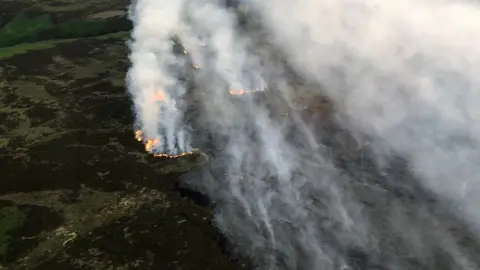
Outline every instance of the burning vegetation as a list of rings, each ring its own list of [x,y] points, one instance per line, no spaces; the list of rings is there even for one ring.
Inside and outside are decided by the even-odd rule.
[[[135,130],[135,139],[138,141],[144,143],[145,151],[151,153],[155,157],[172,158],[176,158],[181,157],[192,154],[196,151],[186,151],[173,154],[171,153],[161,153],[157,152],[156,147],[161,145],[161,140],[158,138],[147,138],[142,130]],[[164,104],[170,100],[167,95],[165,91],[161,89],[155,89],[152,94],[151,101],[153,103],[157,103]]]
[[[151,137],[146,137],[144,130],[139,129],[135,131],[135,139],[140,142],[143,143],[145,151],[153,155],[154,157],[169,158],[173,159],[193,154],[199,151],[195,149],[190,151],[180,150],[176,151],[160,150],[165,143],[162,139],[155,136]],[[164,89],[151,89],[151,94],[148,102],[153,103],[159,103],[161,106],[172,107],[168,105],[176,104],[175,99],[172,99]],[[190,63],[191,67],[195,69],[201,69],[200,65],[192,61],[190,52],[187,49],[177,38],[173,38],[174,44],[173,51],[177,54],[183,55],[190,58],[191,62]],[[266,86],[261,88],[253,89],[231,88],[228,91],[231,96],[239,96],[246,95],[258,92],[262,92],[266,90]],[[202,43],[202,47],[207,45]]]
[[[145,151],[151,153],[155,157],[171,158],[172,159],[181,157],[193,154],[196,152],[195,149],[191,151],[178,153],[179,154],[159,153],[155,153],[154,150],[156,146],[160,144],[160,139],[146,138],[144,135],[143,131],[139,130],[135,130],[135,139],[138,141],[143,143],[145,148]]]
[[[242,95],[249,94],[257,92],[262,92],[266,89],[265,88],[262,88],[258,89],[251,90],[241,89],[230,89],[229,92],[230,95]]]
[[[267,88],[265,87],[261,87],[263,88],[253,89],[229,89],[229,94],[232,95],[237,95],[235,96],[249,94],[257,92],[262,92]],[[176,41],[176,45],[180,47],[183,55],[188,56],[190,56],[190,54],[186,47],[183,45],[177,40]],[[201,68],[200,65],[194,62],[191,62],[191,67],[193,67],[195,69],[199,69]],[[207,45],[205,44],[200,45],[203,47]]]

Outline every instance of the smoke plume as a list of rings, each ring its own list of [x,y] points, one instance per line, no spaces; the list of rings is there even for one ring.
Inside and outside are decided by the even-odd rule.
[[[132,34],[131,53],[130,57],[132,65],[128,75],[128,88],[133,98],[139,130],[136,135],[138,140],[145,140],[147,151],[159,154],[178,155],[190,150],[185,128],[182,124],[182,112],[177,104],[177,100],[185,93],[185,86],[179,76],[184,68],[181,60],[171,54],[172,44],[172,37],[178,30],[181,20],[181,13],[184,3],[180,1],[161,2],[157,1],[138,1],[132,11],[132,18],[136,23]]]
[[[132,66],[129,73],[129,89],[134,102],[138,128],[148,151],[176,155],[190,151],[190,138],[201,147],[207,148],[204,137],[210,138],[211,162],[201,178],[197,175],[185,177],[189,185],[206,193],[214,203],[215,224],[229,240],[237,253],[248,257],[258,269],[478,269],[480,248],[478,244],[480,213],[476,207],[480,202],[479,190],[480,110],[479,74],[480,68],[480,7],[475,2],[442,0],[362,1],[332,0],[267,0],[233,1],[197,0],[137,0],[132,6],[130,15],[135,25],[130,46]],[[188,110],[195,110],[195,120],[184,120]],[[182,46],[181,54],[174,50],[174,46]],[[331,108],[321,111],[328,103]]]

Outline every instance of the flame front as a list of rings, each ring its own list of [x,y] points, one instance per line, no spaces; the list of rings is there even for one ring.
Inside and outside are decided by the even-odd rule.
[[[163,153],[159,153],[155,152],[155,148],[161,143],[160,139],[156,138],[149,138],[145,137],[143,130],[136,130],[134,135],[136,140],[143,143],[146,152],[151,153],[154,157],[169,158],[177,158],[189,155],[194,153],[194,151],[183,152],[176,154]],[[164,91],[160,89],[155,89],[151,101],[152,102],[167,102],[167,95]],[[243,95],[252,93],[257,92],[265,91],[265,87],[257,90],[232,89],[228,90],[231,95]],[[194,68],[199,68],[198,64],[193,64]]]
[[[140,130],[136,130],[135,133],[135,139],[140,142],[143,142],[145,149],[146,152],[152,153],[154,157],[172,158],[177,158],[189,155],[194,153],[194,151],[184,152],[177,154],[157,153],[153,153],[154,148],[160,143],[159,139],[146,138],[144,137],[144,133]]]
[[[151,152],[154,148],[159,142],[159,140],[157,139],[147,139],[147,141],[146,139],[144,143],[145,145],[145,149],[147,152]]]
[[[265,87],[262,88],[253,90],[237,89],[230,89],[229,92],[230,95],[243,95],[258,92],[263,92],[265,89]]]

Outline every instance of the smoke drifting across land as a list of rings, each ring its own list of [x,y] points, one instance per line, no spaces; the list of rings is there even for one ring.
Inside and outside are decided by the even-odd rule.
[[[200,67],[193,76],[201,110],[201,126],[223,139],[219,153],[203,179],[192,179],[191,184],[205,191],[216,203],[215,223],[243,255],[248,255],[259,269],[478,269],[478,251],[449,229],[452,222],[448,212],[453,212],[474,230],[480,225],[478,170],[480,134],[480,98],[478,73],[480,68],[480,6],[466,1],[415,0],[392,1],[300,0],[250,0],[247,5],[258,28],[247,30],[239,28],[237,14],[220,2],[211,0],[138,0],[131,6],[131,17],[135,24],[131,46],[132,67],[129,73],[129,89],[135,104],[139,128],[150,138],[158,138],[158,151],[176,153],[189,150],[187,126],[182,120],[183,105],[179,106],[186,89],[183,77],[189,70],[191,60]],[[409,179],[432,193],[438,202],[433,210],[424,197],[413,200],[396,199],[394,193],[377,187],[372,183],[401,181],[394,175],[379,172],[374,180],[365,180],[359,166],[353,165],[353,174],[345,174],[322,144],[322,135],[315,126],[320,124],[301,117],[294,101],[297,96],[324,94],[336,105],[337,124],[362,138],[368,138],[369,148],[380,171],[389,172],[390,160],[399,155],[408,161]],[[228,89],[263,89],[267,84],[270,103],[259,102],[251,94],[232,99]],[[180,57],[172,52],[172,37],[178,38],[188,51],[189,57]],[[319,87],[299,86],[290,79],[289,69],[295,70],[305,82]],[[372,198],[373,209],[365,206],[362,191]],[[273,111],[291,111],[289,117],[277,117]],[[361,190],[359,183],[369,186]],[[151,102],[158,96],[161,102]]]
[[[161,1],[138,1],[132,14],[132,18],[136,23],[132,34],[131,53],[130,57],[132,64],[128,78],[128,89],[133,97],[139,130],[137,132],[137,139],[145,141],[147,151],[163,154],[178,155],[190,150],[188,138],[182,122],[182,112],[177,104],[177,100],[185,93],[185,86],[177,76],[177,70],[181,69],[183,64],[171,53],[172,42],[171,35],[176,32],[181,22],[180,13],[184,4],[182,1],[173,1],[167,5]]]

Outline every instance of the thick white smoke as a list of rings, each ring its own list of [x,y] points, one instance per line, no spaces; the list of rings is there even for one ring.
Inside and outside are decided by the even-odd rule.
[[[475,224],[480,224],[480,213],[475,206],[480,203],[478,193],[480,187],[478,170],[480,134],[480,108],[477,104],[480,100],[480,81],[478,77],[480,70],[480,36],[476,34],[480,29],[480,8],[478,4],[464,1],[409,0],[405,1],[297,1],[282,0],[278,1],[258,1],[262,18],[286,53],[290,62],[305,76],[325,86],[322,91],[338,103],[357,128],[382,140],[389,146],[409,159],[413,168],[423,183],[440,195],[448,197],[461,206]]]
[[[259,269],[479,269],[475,239],[464,232],[451,232],[452,226],[463,219],[475,231],[480,223],[478,170],[480,134],[480,109],[475,108],[480,99],[478,72],[480,68],[480,35],[480,9],[475,3],[427,0],[379,1],[311,0],[248,0],[247,25],[240,25],[246,14],[227,7],[223,1],[205,0],[139,0],[132,5],[131,16],[135,24],[131,47],[132,68],[129,73],[129,88],[134,100],[139,126],[147,138],[158,138],[161,142],[158,151],[175,154],[189,149],[185,127],[191,124],[183,122],[184,95],[188,89],[182,77],[190,72],[190,61],[199,66],[189,78],[198,102],[194,105],[199,112],[197,127],[191,135],[207,132],[214,135],[217,154],[203,179],[192,179],[192,184],[204,190],[216,204],[215,223],[242,255],[249,256]],[[320,95],[326,95],[335,105],[337,118],[335,124],[355,135],[358,151],[368,141],[368,151],[376,162],[367,181],[361,164],[349,160],[353,173],[338,165],[337,156],[322,144],[333,135],[326,131],[326,120],[302,112],[297,99],[315,103]],[[230,89],[265,89],[261,100],[255,95],[231,96]],[[180,57],[171,50],[173,36],[185,46],[189,57]],[[393,186],[405,190],[413,189],[414,199],[397,199]],[[416,189],[429,191],[438,203],[432,204]],[[406,166],[390,162],[398,156],[408,161]],[[152,102],[159,91],[163,91],[161,102]]]
[[[183,61],[171,53],[173,43],[172,37],[178,31],[182,21],[181,14],[184,5],[183,1],[138,1],[131,11],[131,17],[135,22],[135,27],[132,34],[131,53],[130,57],[132,65],[128,75],[128,88],[134,100],[134,104],[137,115],[137,125],[140,129],[139,139],[151,140],[148,150],[154,153],[176,155],[189,151],[188,137],[182,122],[182,112],[177,104],[177,100],[185,93],[185,86],[180,79],[184,66]]]

